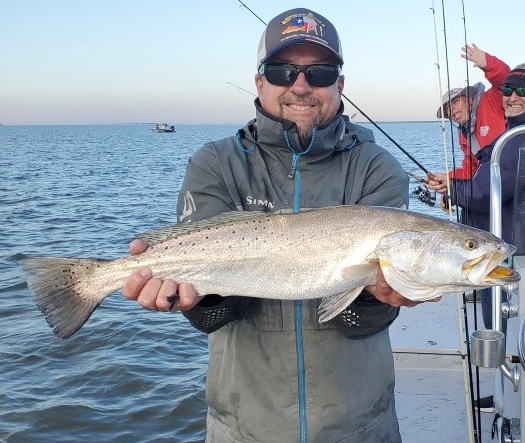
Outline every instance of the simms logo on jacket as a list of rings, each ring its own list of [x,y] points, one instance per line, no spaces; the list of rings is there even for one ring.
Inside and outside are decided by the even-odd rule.
[[[258,199],[254,197],[250,196],[246,196],[246,201],[247,205],[259,206],[263,206],[269,208],[269,209],[273,209],[275,205],[275,202],[271,202],[267,200],[263,199]]]
[[[188,190],[184,196],[184,205],[182,213],[179,218],[179,222],[188,221],[186,222],[191,222],[191,217],[194,212],[195,212],[196,208],[196,206],[193,198],[190,192]]]

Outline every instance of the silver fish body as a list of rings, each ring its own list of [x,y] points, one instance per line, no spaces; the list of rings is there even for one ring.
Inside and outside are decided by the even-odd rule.
[[[234,212],[196,223],[183,224],[150,232],[143,236],[152,247],[138,256],[106,260],[55,258],[29,258],[21,260],[21,266],[29,275],[28,283],[37,304],[58,337],[67,338],[79,329],[105,297],[121,288],[131,272],[142,267],[150,267],[157,278],[191,283],[198,294],[236,295],[287,300],[321,298],[321,321],[327,321],[346,308],[366,286],[375,282],[378,269],[381,268],[389,285],[406,297],[415,300],[427,300],[445,293],[512,283],[519,280],[519,273],[499,266],[516,249],[489,233],[455,223],[399,209],[355,205],[330,207],[310,210],[294,214],[273,214],[249,212]]]

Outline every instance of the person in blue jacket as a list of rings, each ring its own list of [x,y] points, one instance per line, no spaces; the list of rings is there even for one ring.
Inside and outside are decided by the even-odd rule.
[[[477,153],[480,166],[471,180],[457,180],[450,190],[451,202],[462,208],[461,222],[490,232],[490,166],[491,156],[496,143],[507,131],[520,125],[525,125],[525,63],[519,65],[510,72],[501,88],[503,95],[502,101],[506,119],[506,130],[491,143]],[[515,213],[515,198],[520,148],[525,147],[525,133],[521,133],[508,140],[501,152],[500,162],[501,184],[502,238],[507,242],[513,244],[518,248],[517,253],[524,254],[525,248],[522,238],[515,238],[513,228]],[[480,295],[483,321],[485,328],[492,329],[492,289],[478,291]],[[482,410],[487,411],[492,410],[492,396],[480,399],[479,404]],[[446,195],[441,202],[441,207],[446,210]],[[506,319],[502,322],[503,332],[506,333]]]
[[[452,202],[465,209],[463,214],[473,226],[490,232],[490,160],[495,145],[505,132],[478,153],[478,158],[481,164],[479,170],[471,180],[459,180],[451,190]],[[520,134],[508,141],[502,151],[500,163],[502,187],[502,237],[506,242],[513,243],[512,227],[514,212],[514,199],[516,183],[519,148],[525,146],[525,134]],[[525,124],[525,63],[523,68],[516,68],[510,72],[502,88],[503,94],[503,103],[506,119],[506,130]]]

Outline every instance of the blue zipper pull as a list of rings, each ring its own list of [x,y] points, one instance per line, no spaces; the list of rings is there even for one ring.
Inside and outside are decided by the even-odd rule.
[[[288,179],[293,179],[295,175],[297,167],[299,157],[298,155],[294,153],[293,155],[291,169],[289,174],[288,175]]]

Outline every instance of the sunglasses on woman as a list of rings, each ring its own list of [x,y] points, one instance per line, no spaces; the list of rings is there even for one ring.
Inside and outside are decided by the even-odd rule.
[[[514,91],[518,97],[525,97],[525,87],[518,87],[514,88],[509,86],[505,86],[501,88],[501,89],[503,96],[507,97],[511,96]]]
[[[339,67],[335,65],[297,65],[285,63],[270,63],[261,65],[259,70],[259,74],[264,75],[269,83],[278,86],[290,86],[296,81],[297,77],[300,72],[304,74],[307,81],[312,87],[325,87],[332,86],[336,81],[339,76]]]

